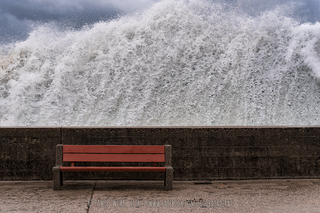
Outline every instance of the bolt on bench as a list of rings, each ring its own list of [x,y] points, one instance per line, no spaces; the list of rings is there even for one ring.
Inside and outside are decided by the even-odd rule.
[[[171,145],[165,145],[161,146],[155,145],[68,145],[58,144],[56,147],[56,165],[53,169],[53,189],[58,190],[63,184],[63,172],[164,172],[165,174],[164,182],[165,190],[172,190],[173,182],[173,169],[171,165]],[[134,166],[126,167],[99,167],[75,166],[74,162],[118,162],[120,163],[125,162],[129,163],[130,162],[147,162],[154,163],[152,167],[143,166],[143,167]],[[71,166],[63,166],[63,162],[71,162]],[[164,163],[164,167],[157,167],[155,163]]]

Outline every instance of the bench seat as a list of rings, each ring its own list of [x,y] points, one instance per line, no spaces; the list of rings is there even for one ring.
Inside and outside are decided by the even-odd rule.
[[[65,172],[166,172],[166,167],[60,167],[60,171]]]
[[[164,178],[164,185],[166,190],[172,190],[173,173],[173,169],[171,165],[171,145],[161,145],[163,146],[155,145],[68,145],[58,144],[56,148],[56,165],[53,169],[53,189],[55,190],[60,189],[63,184],[63,172],[161,172],[165,173]],[[105,166],[87,166],[88,163],[109,163]],[[110,166],[110,163],[127,163],[123,166]],[[85,166],[75,166],[75,162],[77,164],[85,161]],[[146,166],[140,166],[142,162]],[[71,166],[67,166],[68,163]],[[148,166],[149,164],[154,166]]]

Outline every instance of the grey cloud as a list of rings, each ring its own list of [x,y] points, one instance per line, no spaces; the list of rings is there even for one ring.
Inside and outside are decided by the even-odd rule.
[[[89,25],[102,20],[107,20],[117,16],[118,15],[122,15],[140,9],[142,9],[151,5],[158,0],[102,0],[69,0],[71,1],[63,0],[0,0],[0,43],[6,43],[19,40],[23,40],[27,38],[29,33],[32,29],[32,25],[38,25],[42,23],[50,23],[54,22],[58,27],[78,29],[85,25]]]
[[[15,16],[19,19],[39,20],[40,19],[46,20],[49,19],[56,19],[62,16],[70,16],[70,14],[85,13],[93,13],[104,14],[112,12],[129,12],[152,4],[155,0],[121,0],[123,1],[115,0],[96,0],[92,1],[86,0],[74,0],[70,1],[62,0],[44,0],[40,1],[34,0],[1,0],[1,10],[5,13],[9,13]]]
[[[13,41],[19,40],[27,38],[28,34],[27,34],[31,29],[32,21],[24,20],[20,20],[18,19],[14,16],[8,13],[2,13],[0,17],[0,24],[1,22],[0,29],[0,43],[9,43]]]
[[[236,10],[241,10],[241,11],[253,16],[259,15],[263,12],[274,9],[278,6],[282,7],[285,6],[291,9],[289,16],[290,15],[299,21],[304,22],[313,22],[320,21],[320,0],[217,0],[220,1],[225,2],[230,5],[231,8],[236,8]]]
[[[301,17],[301,21],[304,22],[315,22],[320,21],[320,1],[318,0],[300,0],[302,1],[297,1],[296,4],[297,4],[295,10],[296,14]]]

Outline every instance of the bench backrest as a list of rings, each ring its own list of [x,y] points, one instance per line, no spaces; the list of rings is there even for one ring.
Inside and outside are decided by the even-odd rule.
[[[66,145],[58,144],[57,147],[56,166],[62,166],[62,162],[151,162],[156,163],[165,162],[166,167],[171,165],[171,145],[106,145]]]

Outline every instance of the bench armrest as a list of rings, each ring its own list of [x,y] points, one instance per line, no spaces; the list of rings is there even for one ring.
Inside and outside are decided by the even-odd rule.
[[[56,167],[61,167],[63,164],[63,144],[57,144],[56,149]]]
[[[171,149],[171,145],[165,145],[165,167],[170,167],[171,165],[171,160],[172,156]]]

